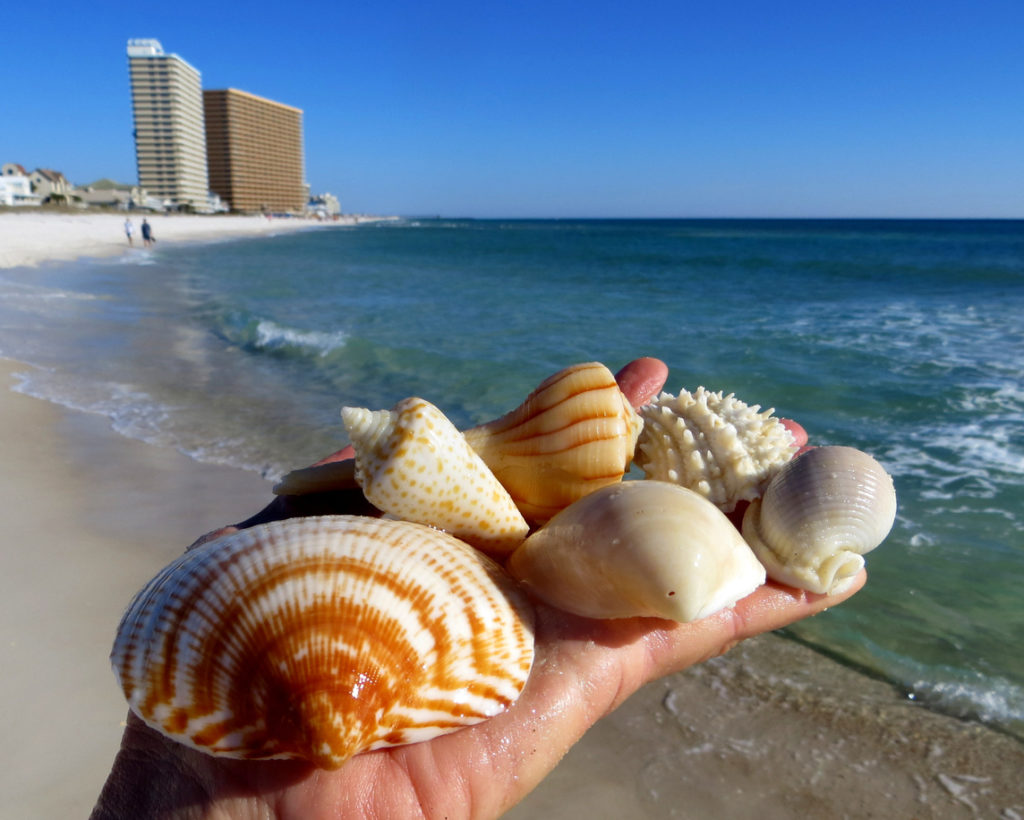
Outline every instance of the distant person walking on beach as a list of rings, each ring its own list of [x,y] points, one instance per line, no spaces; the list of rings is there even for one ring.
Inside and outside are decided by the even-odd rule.
[[[144,218],[141,226],[142,237],[146,248],[150,247],[154,240],[152,233],[151,227],[147,220]]]
[[[132,222],[130,218],[125,220],[124,229],[129,245],[133,247],[133,233],[134,227]]]

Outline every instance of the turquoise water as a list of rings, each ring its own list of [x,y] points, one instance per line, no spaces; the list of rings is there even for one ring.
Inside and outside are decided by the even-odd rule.
[[[801,421],[815,443],[854,445],[875,455],[894,476],[901,507],[889,541],[869,557],[870,584],[850,602],[791,630],[792,636],[895,683],[915,699],[939,710],[990,723],[1024,737],[1024,658],[1018,648],[1024,629],[1024,521],[1024,221],[489,221],[425,220],[318,230],[270,238],[168,248],[107,260],[0,272],[0,355],[40,365],[21,390],[105,415],[125,434],[173,446],[199,459],[235,464],[273,476],[317,458],[347,443],[337,414],[342,403],[381,408],[413,393],[429,398],[462,427],[487,420],[515,406],[543,377],[575,361],[601,360],[614,370],[638,355],[658,356],[670,365],[669,391],[705,385]]]

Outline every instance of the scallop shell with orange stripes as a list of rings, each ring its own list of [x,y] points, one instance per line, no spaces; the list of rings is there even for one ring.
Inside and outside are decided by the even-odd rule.
[[[178,741],[208,754],[247,759],[301,758],[324,768],[337,768],[358,752],[428,739],[499,714],[516,700],[528,677],[533,657],[532,613],[522,594],[495,563],[450,535],[416,523],[344,516],[277,521],[225,536],[180,556],[139,592],[122,618],[110,659],[132,710],[147,724]]]

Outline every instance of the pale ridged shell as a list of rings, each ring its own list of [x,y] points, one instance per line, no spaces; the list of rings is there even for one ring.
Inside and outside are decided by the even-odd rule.
[[[398,518],[438,527],[492,554],[508,554],[526,537],[529,527],[511,497],[450,421],[433,405],[421,398],[412,397],[399,402],[389,411],[372,411],[361,408],[343,407],[342,417],[355,451],[356,477],[367,499],[378,508]]]
[[[693,393],[683,390],[678,397],[664,392],[653,402],[639,409],[645,425],[637,443],[635,462],[651,478],[676,483],[700,493],[725,512],[731,512],[739,501],[760,498],[772,475],[796,453],[793,436],[769,410],[759,413],[760,405],[749,406],[734,397],[700,387]]]
[[[600,363],[592,362],[574,365],[553,375],[540,384],[520,406],[498,419],[464,432],[465,438],[509,492],[527,520],[535,524],[544,522],[576,500],[603,486],[620,481],[631,461],[642,422],[620,389],[611,371]]]
[[[697,620],[731,605],[763,584],[766,572],[725,515],[704,498],[685,488],[659,481],[630,481],[600,489],[573,504],[528,538],[510,558],[507,569],[541,599],[558,608],[591,618],[652,616],[681,621]]]
[[[334,769],[361,751],[425,740],[500,713],[516,700],[529,675],[533,654],[532,612],[512,582],[491,560],[444,533],[412,523],[343,516],[280,521],[243,530],[186,553],[161,572],[136,596],[121,622],[110,659],[132,710],[147,724],[178,741],[209,754],[245,759],[300,758]]]
[[[817,593],[836,593],[846,588],[864,565],[863,555],[882,543],[893,526],[897,504],[892,479],[877,461],[866,453],[850,447],[828,446],[810,449],[783,467],[768,486],[763,499],[752,502],[744,516],[742,530],[744,536],[773,579]]]

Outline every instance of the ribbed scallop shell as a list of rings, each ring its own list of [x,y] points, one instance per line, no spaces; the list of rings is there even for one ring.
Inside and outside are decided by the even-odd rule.
[[[748,595],[764,582],[766,573],[736,529],[722,512],[700,495],[674,484],[657,481],[629,481],[600,489],[569,506],[531,536],[512,554],[507,569],[545,602],[564,610],[592,618],[652,616],[686,622],[706,617]]]
[[[783,467],[770,483],[762,500],[753,501],[743,517],[742,533],[773,579],[817,593],[835,593],[845,588],[864,565],[863,555],[880,545],[894,524],[897,504],[892,479],[877,461],[866,453],[850,447],[828,446],[810,449]]]
[[[532,614],[518,589],[493,562],[447,534],[412,523],[345,516],[278,521],[232,534],[180,556],[138,593],[121,622],[110,659],[132,710],[149,725],[180,742],[206,753],[236,758],[304,758],[323,768],[336,768],[361,751],[425,740],[500,713],[516,700],[529,675],[533,654]]]
[[[631,461],[642,422],[620,389],[611,371],[601,363],[591,362],[568,367],[543,381],[520,406],[498,419],[464,432],[465,438],[511,495],[527,520],[534,524],[544,522],[576,500],[603,486],[620,481]]]
[[[390,411],[372,411],[361,408],[343,407],[342,417],[355,451],[356,477],[367,499],[378,508],[398,518],[438,527],[494,555],[509,554],[525,537],[529,528],[513,500],[478,455],[471,449],[462,435],[439,409],[424,399],[413,397],[398,402]]]
[[[731,394],[727,395],[700,387],[695,392],[681,391],[678,397],[664,392],[655,401],[639,409],[645,425],[637,443],[635,462],[650,478],[677,483],[701,494],[725,512],[731,512],[739,501],[760,498],[772,475],[796,453],[793,436],[772,413],[772,409],[760,413],[760,405],[749,406]]]

